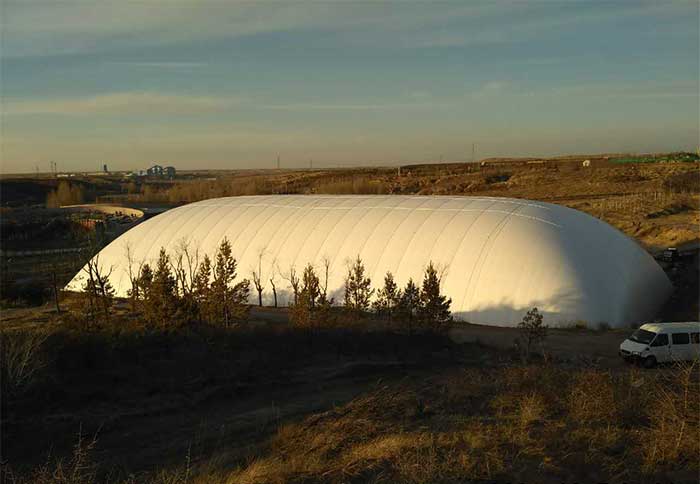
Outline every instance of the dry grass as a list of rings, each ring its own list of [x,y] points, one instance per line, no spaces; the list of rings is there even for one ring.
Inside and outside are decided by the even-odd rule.
[[[676,482],[692,479],[698,472],[700,417],[699,367],[681,366],[655,371],[632,369],[616,372],[590,368],[576,368],[548,365],[514,366],[510,363],[457,369],[433,369],[430,377],[424,372],[394,383],[378,384],[370,391],[330,410],[287,421],[271,420],[272,432],[261,433],[250,441],[227,444],[191,460],[189,450],[180,466],[134,476],[112,473],[89,460],[96,442],[80,440],[70,459],[52,460],[20,478],[6,471],[7,482],[51,484],[124,483],[147,482],[152,484],[277,483],[405,482],[410,483],[523,480],[624,482],[672,479]],[[279,347],[272,344],[271,351],[279,353]],[[234,351],[230,340],[224,347]],[[248,347],[253,341],[239,343]],[[290,333],[282,337],[288,343]]]
[[[316,193],[325,194],[386,194],[390,192],[390,188],[381,180],[374,179],[364,176],[353,176],[355,177],[337,179],[337,180],[324,181],[316,183],[312,190]]]
[[[47,338],[47,333],[42,331],[21,330],[17,331],[0,331],[0,388],[5,399],[15,398],[28,389],[34,382],[37,375],[46,364],[46,354],[41,350]]]
[[[26,476],[17,476],[8,468],[0,467],[0,478],[4,478],[3,482],[14,484],[92,484],[98,481],[97,466],[91,456],[97,443],[97,435],[89,440],[84,439],[81,428],[71,455],[69,459],[49,459]]]
[[[336,329],[318,334],[311,348],[305,334],[290,330],[223,331],[216,328],[190,328],[168,333],[147,331],[133,322],[115,319],[112,327],[86,332],[69,324],[57,325],[48,340],[15,331],[13,368],[35,368],[32,373],[39,384],[10,407],[19,422],[51,415],[81,415],[109,404],[110,411],[141,414],[148,404],[158,418],[145,417],[128,424],[149,426],[149,430],[182,439],[186,431],[164,427],[181,421],[181,414],[204,409],[210,391],[225,392],[245,381],[244,393],[219,403],[234,406],[251,397],[268,405],[279,396],[268,387],[301,373],[313,376],[314,365],[322,365],[324,377],[308,387],[310,401],[321,397],[330,366],[352,361],[405,361],[401,381],[396,372],[373,375],[358,397],[324,412],[304,410],[282,417],[272,409],[257,425],[260,429],[241,435],[235,429],[214,444],[195,444],[174,468],[169,460],[149,461],[151,471],[133,476],[111,470],[112,462],[90,461],[95,441],[79,443],[70,456],[55,459],[14,477],[5,469],[6,482],[51,484],[124,483],[178,484],[319,482],[403,482],[410,483],[488,481],[604,482],[691,481],[700,469],[700,368],[696,365],[645,371],[635,368],[608,370],[565,364],[517,365],[515,356],[476,346],[449,349],[459,360],[435,357],[447,344],[440,335],[409,337],[391,332]],[[104,451],[97,442],[98,457],[114,450],[141,444],[106,430]],[[176,416],[162,422],[158,405]],[[16,420],[11,438],[24,438]],[[42,432],[50,433],[53,419],[46,419]]]
[[[540,476],[567,481],[572,479],[645,480],[672,472],[681,479],[693,477],[698,472],[698,407],[690,400],[700,401],[700,391],[690,375],[697,377],[697,369],[679,368],[666,373],[613,375],[599,370],[584,370],[571,377],[571,371],[552,368],[528,367],[469,371],[432,380],[420,388],[409,385],[382,388],[343,407],[281,427],[270,443],[269,450],[230,474],[227,482],[256,483],[273,482],[457,482],[483,479],[502,480]],[[646,405],[658,395],[662,396],[657,405]]]

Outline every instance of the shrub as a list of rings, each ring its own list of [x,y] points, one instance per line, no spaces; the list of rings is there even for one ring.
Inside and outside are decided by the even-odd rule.
[[[697,171],[690,171],[673,175],[664,181],[664,187],[675,193],[700,193],[700,185],[699,181],[700,175]]]
[[[9,399],[17,398],[25,392],[34,382],[37,375],[46,364],[45,356],[42,350],[47,337],[45,333],[30,330],[26,331],[0,332],[0,386],[2,395]]]
[[[543,317],[536,307],[528,311],[521,322],[518,325],[522,337],[524,341],[523,356],[526,361],[528,360],[532,350],[535,345],[539,345],[540,347],[546,338],[548,328],[543,322]]]
[[[488,184],[492,184],[496,183],[505,182],[509,180],[512,176],[512,173],[499,171],[494,173],[484,174],[484,182]]]

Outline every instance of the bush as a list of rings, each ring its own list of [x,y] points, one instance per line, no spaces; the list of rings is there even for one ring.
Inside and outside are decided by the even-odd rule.
[[[690,171],[673,175],[664,181],[664,187],[669,190],[675,193],[700,193],[700,172],[696,171]]]
[[[543,317],[536,307],[528,311],[521,322],[518,325],[524,345],[522,348],[522,355],[526,362],[527,361],[535,345],[539,346],[542,351],[542,345],[547,335],[547,331],[548,327],[543,323]]]
[[[32,386],[38,374],[47,364],[43,350],[43,346],[47,338],[46,333],[28,330],[10,332],[6,331],[0,332],[0,379],[2,395],[8,399],[14,399],[20,396]]]

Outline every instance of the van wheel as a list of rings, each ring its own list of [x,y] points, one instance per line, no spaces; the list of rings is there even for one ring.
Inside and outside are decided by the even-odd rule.
[[[657,362],[656,358],[653,356],[648,356],[643,360],[643,364],[644,368],[649,368],[647,369],[653,368],[656,366]]]

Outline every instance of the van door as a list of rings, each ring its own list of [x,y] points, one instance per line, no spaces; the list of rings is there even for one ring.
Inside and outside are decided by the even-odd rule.
[[[700,359],[700,332],[690,332],[690,337],[691,355],[693,359]]]
[[[686,332],[672,333],[671,336],[670,356],[672,361],[683,361],[692,359],[692,347],[690,344],[690,335]]]
[[[661,363],[669,361],[670,357],[669,350],[669,339],[668,334],[657,334],[650,346],[650,353],[656,358],[657,362]]]

